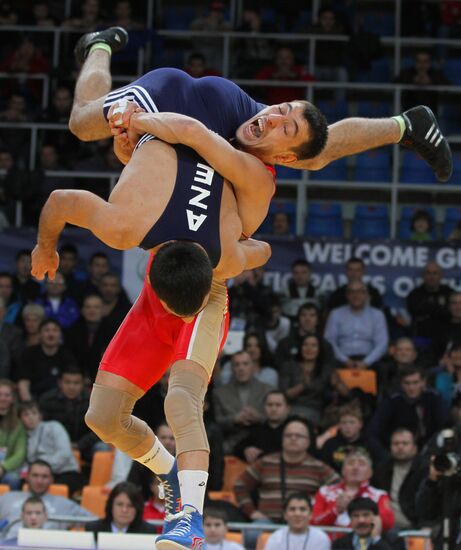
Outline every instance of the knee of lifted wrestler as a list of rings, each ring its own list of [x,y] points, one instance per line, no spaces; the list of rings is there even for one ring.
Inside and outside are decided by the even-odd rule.
[[[113,434],[113,430],[110,429],[106,421],[94,409],[90,407],[87,411],[85,415],[85,423],[103,442],[108,443],[112,443]]]

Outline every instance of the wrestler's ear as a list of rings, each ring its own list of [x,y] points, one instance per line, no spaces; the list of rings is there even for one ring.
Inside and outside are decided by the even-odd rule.
[[[298,161],[298,157],[295,152],[288,151],[283,153],[274,156],[274,164],[286,165],[288,166],[297,162]]]

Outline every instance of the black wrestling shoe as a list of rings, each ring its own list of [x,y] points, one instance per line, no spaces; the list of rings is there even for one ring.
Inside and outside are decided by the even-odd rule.
[[[419,153],[435,172],[437,179],[441,182],[445,182],[449,180],[452,174],[452,153],[448,142],[441,132],[437,121],[432,111],[429,107],[421,105],[410,109],[402,114],[406,127],[404,134],[400,143],[407,148],[412,149]]]
[[[83,64],[87,56],[92,45],[99,43],[104,43],[110,46],[112,50],[112,54],[124,48],[128,42],[128,34],[126,30],[121,27],[111,27],[102,31],[84,34],[78,41],[74,49],[74,55],[76,60],[79,65]]]

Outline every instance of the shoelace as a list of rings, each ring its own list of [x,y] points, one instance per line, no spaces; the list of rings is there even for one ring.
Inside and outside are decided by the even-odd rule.
[[[192,517],[192,512],[187,512],[181,511],[181,512],[170,517],[173,519],[179,519],[178,523],[170,533],[175,535],[184,536],[190,534]]]
[[[173,508],[173,489],[168,481],[161,481],[159,487],[159,499],[164,501],[165,508],[166,512],[166,518],[169,522],[168,516],[172,516],[171,511]]]

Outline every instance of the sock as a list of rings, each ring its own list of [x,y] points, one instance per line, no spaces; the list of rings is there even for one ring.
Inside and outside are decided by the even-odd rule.
[[[110,46],[107,44],[102,42],[98,42],[98,43],[93,44],[90,49],[89,53],[97,49],[99,49],[103,50],[107,52],[111,55],[112,54],[112,50]]]
[[[134,460],[144,465],[156,474],[168,474],[171,470],[173,466],[175,458],[168,452],[157,437],[156,440],[150,451]]]
[[[396,116],[391,117],[399,124],[400,132],[400,140],[401,140],[405,132],[406,128],[406,126],[404,118],[400,115]]]
[[[183,506],[187,504],[193,506],[198,510],[200,514],[203,514],[204,501],[206,488],[208,477],[208,473],[204,471],[194,470],[183,470],[178,472],[178,476],[181,494],[181,501]]]

